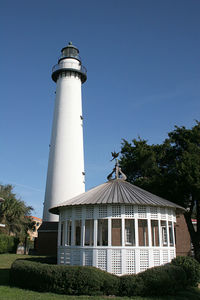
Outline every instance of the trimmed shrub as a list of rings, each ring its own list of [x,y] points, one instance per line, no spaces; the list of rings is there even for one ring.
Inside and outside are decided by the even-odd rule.
[[[18,240],[18,239],[12,236],[9,236],[5,234],[0,234],[0,254],[5,253],[16,253],[17,245],[19,241]]]
[[[35,256],[36,257],[32,257],[24,258],[23,260],[42,263],[53,265],[52,264],[56,265],[57,263],[57,257],[55,256],[45,256],[41,257]]]
[[[174,294],[185,287],[186,277],[186,275],[182,268],[180,267],[169,264],[168,264],[161,266],[152,268],[145,271],[137,275],[138,277],[142,279],[143,283],[143,287],[144,287],[141,293],[141,295],[145,296],[147,295],[151,296],[152,295],[158,296],[167,295],[172,295]]]
[[[178,266],[182,268],[185,271],[187,280],[186,284],[189,286],[197,286],[200,281],[200,265],[198,261],[191,257],[185,256],[178,256],[178,257],[173,259],[171,263],[176,266]]]
[[[10,285],[17,286],[23,288],[35,290],[43,292],[52,292],[61,294],[74,295],[111,295],[118,293],[119,280],[121,280],[116,276],[92,267],[71,266],[51,265],[28,261],[26,260],[17,260],[11,265],[10,276]]]
[[[141,277],[140,277],[137,275],[125,275],[120,277],[119,294],[121,296],[134,296],[141,295],[143,290],[144,290],[144,282]]]

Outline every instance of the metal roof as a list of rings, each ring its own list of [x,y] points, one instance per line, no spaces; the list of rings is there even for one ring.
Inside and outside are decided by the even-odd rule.
[[[65,207],[69,206],[82,205],[90,205],[113,204],[124,204],[141,205],[150,206],[169,207],[184,210],[184,208],[164,199],[153,194],[121,179],[115,179],[109,181],[94,188],[62,203],[58,206],[49,209],[50,213],[59,214],[59,209]]]

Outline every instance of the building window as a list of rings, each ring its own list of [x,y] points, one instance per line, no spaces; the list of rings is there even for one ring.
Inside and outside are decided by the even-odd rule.
[[[76,246],[80,246],[81,244],[81,220],[76,220],[75,223],[75,244]]]
[[[69,246],[71,246],[71,236],[72,226],[72,222],[73,221],[69,220],[67,222],[67,237],[66,244]]]
[[[148,246],[148,231],[147,220],[145,220],[139,219],[138,222],[138,228],[139,242],[139,246]]]
[[[65,228],[64,224],[66,223],[62,222],[61,225],[60,240],[60,246],[64,246],[64,240]]]
[[[170,246],[174,246],[173,230],[172,222],[170,222],[168,223],[169,227],[169,238]]]
[[[112,219],[112,246],[120,246],[122,245],[121,232],[122,234],[121,225],[121,219]]]
[[[87,246],[93,246],[93,240],[94,224],[94,220],[85,220],[85,241],[84,245]]]
[[[98,222],[98,228],[97,241],[97,245],[100,246],[108,246],[108,220],[106,219],[99,219]]]
[[[158,221],[156,220],[151,220],[151,228],[152,242],[152,246],[159,246],[159,234],[158,225]]]
[[[125,219],[125,245],[128,246],[134,246],[135,244],[135,220],[133,219]]]
[[[167,238],[167,228],[166,221],[161,221],[161,225],[162,237],[162,246],[167,246],[168,243]]]

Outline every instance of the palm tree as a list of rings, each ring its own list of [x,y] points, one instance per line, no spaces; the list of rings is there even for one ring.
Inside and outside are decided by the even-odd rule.
[[[30,218],[27,218],[29,217],[32,210],[32,207],[26,205],[23,200],[17,199],[17,198],[15,194],[13,192],[13,186],[11,185],[1,185],[0,188],[0,198],[3,198],[4,200],[1,205],[0,214],[0,223],[4,223],[6,225],[4,231],[7,234],[16,236],[22,242],[24,242],[25,238],[26,238],[28,229],[32,228],[33,225]]]

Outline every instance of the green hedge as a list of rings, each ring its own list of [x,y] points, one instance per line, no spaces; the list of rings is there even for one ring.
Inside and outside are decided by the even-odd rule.
[[[137,296],[141,295],[144,288],[144,283],[142,279],[142,278],[137,275],[124,275],[120,277],[119,294],[119,296]]]
[[[16,253],[17,245],[19,241],[18,240],[18,239],[12,236],[9,236],[4,234],[0,234],[0,254],[5,253]]]
[[[144,285],[140,295],[142,295],[146,296],[146,295],[150,296],[156,295],[154,296],[171,295],[176,294],[176,292],[182,289],[184,289],[186,282],[187,278],[185,273],[181,267],[172,265],[171,264],[167,264],[165,265],[148,269],[144,272],[138,274],[138,277],[142,279]]]
[[[113,295],[118,293],[119,279],[118,277],[108,273],[92,267],[71,266],[51,265],[39,263],[23,260],[16,260],[13,264],[10,271],[10,285],[17,286],[23,288],[35,290],[43,292],[52,292],[61,294],[74,295]]]
[[[93,267],[54,265],[20,259],[15,261],[11,267],[10,276],[10,281],[11,285],[43,292],[51,292],[70,295],[107,295],[130,296],[152,296],[173,295],[189,286],[193,286],[200,280],[199,275],[199,266],[198,262],[189,260],[188,258],[177,258],[170,264],[152,268],[136,275],[126,275],[119,277]]]
[[[120,296],[154,296],[152,295],[158,296],[175,294],[179,290],[184,288],[186,279],[186,275],[182,268],[170,264],[162,266],[156,267],[147,270],[137,275],[125,275],[120,278],[120,282],[119,293]]]
[[[191,257],[185,256],[178,256],[177,258],[173,259],[171,263],[176,266],[180,266],[183,269],[186,274],[187,279],[186,284],[189,286],[197,286],[200,281],[200,265],[198,261]]]

